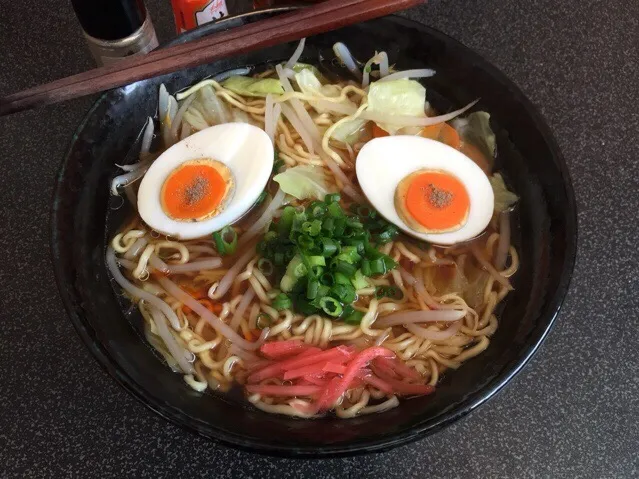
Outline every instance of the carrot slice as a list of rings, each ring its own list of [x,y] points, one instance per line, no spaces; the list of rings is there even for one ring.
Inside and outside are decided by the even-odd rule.
[[[461,143],[460,151],[472,160],[488,175],[490,175],[490,164],[488,160],[481,150],[475,146],[466,142]]]
[[[423,128],[420,134],[422,137],[427,138],[434,140],[438,140],[441,132],[443,123],[439,123],[434,125],[430,125]]]
[[[217,303],[215,303],[209,299],[200,299],[197,301],[204,306],[211,312],[215,314],[220,314],[223,308],[221,304]]]
[[[459,135],[455,128],[446,123],[441,123],[434,125],[430,125],[423,128],[421,132],[421,136],[427,138],[439,141],[456,149],[460,149],[461,145],[461,140]]]
[[[446,123],[443,123],[439,136],[438,140],[456,149],[460,149],[461,145],[460,137],[456,129]]]

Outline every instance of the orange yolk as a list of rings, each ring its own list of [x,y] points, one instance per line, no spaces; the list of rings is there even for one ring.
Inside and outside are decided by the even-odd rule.
[[[168,216],[177,221],[195,221],[208,218],[218,213],[229,191],[230,179],[230,172],[226,166],[218,162],[207,160],[194,160],[181,165],[170,174],[164,183],[161,193],[161,200],[162,208]]]
[[[426,230],[433,232],[440,232],[453,230],[459,227],[466,221],[470,208],[470,201],[468,193],[461,181],[452,175],[441,171],[422,171],[411,174],[402,181],[407,181],[403,189],[405,197],[404,201],[406,210],[409,216]]]

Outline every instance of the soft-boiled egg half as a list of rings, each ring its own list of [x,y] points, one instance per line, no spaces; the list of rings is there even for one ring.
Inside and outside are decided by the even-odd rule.
[[[472,160],[454,148],[437,141],[415,136],[390,136],[371,140],[360,150],[356,163],[357,178],[364,193],[374,208],[388,220],[410,235],[437,245],[451,245],[472,239],[482,233],[489,223],[493,214],[494,194],[487,176]]]
[[[245,123],[228,123],[207,128],[188,137],[169,148],[154,161],[142,180],[138,193],[138,210],[143,220],[156,231],[184,240],[202,237],[238,220],[251,208],[267,184],[273,165],[274,152],[272,143],[267,134],[259,128]]]

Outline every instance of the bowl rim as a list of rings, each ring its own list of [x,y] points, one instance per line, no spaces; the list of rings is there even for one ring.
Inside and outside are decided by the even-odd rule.
[[[51,202],[50,225],[50,249],[56,283],[68,316],[76,331],[91,354],[105,371],[123,388],[147,408],[173,424],[220,444],[251,452],[284,457],[317,458],[340,457],[366,453],[381,452],[416,441],[440,430],[467,415],[492,398],[512,380],[532,358],[553,327],[568,292],[576,260],[578,236],[577,208],[573,185],[567,164],[552,132],[535,106],[511,80],[482,56],[453,38],[433,28],[416,21],[392,15],[386,18],[415,29],[460,48],[472,55],[491,76],[508,85],[511,93],[522,106],[546,141],[554,161],[561,175],[567,199],[565,214],[566,226],[566,252],[563,266],[557,287],[547,304],[548,317],[546,326],[522,350],[513,367],[500,373],[493,382],[473,395],[463,400],[460,406],[438,416],[434,421],[411,427],[402,432],[372,440],[361,440],[354,443],[322,446],[298,446],[294,448],[287,448],[231,434],[211,427],[200,428],[186,420],[187,415],[155,400],[126,373],[108,353],[94,335],[86,320],[77,313],[74,300],[75,292],[66,287],[65,268],[61,261],[57,226],[62,216],[57,206],[64,189],[67,170],[78,134],[84,129],[94,112],[105,99],[109,92],[103,93],[93,104],[76,129],[57,174]],[[255,11],[229,17],[184,33],[167,42],[163,47],[187,41],[195,36],[206,35],[224,28],[227,23],[258,15],[271,15],[301,8],[298,6],[288,6]]]

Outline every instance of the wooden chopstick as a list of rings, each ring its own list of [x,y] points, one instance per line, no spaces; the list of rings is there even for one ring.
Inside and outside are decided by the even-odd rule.
[[[83,81],[91,80],[112,72],[124,72],[142,65],[168,59],[180,55],[187,55],[198,49],[215,48],[221,43],[276,27],[281,27],[303,21],[312,16],[336,11],[367,0],[340,0],[336,1],[331,1],[320,4],[322,8],[312,9],[306,9],[298,15],[290,14],[277,15],[259,22],[255,22],[242,27],[221,31],[213,35],[194,41],[155,51],[143,56],[124,59],[115,65],[94,69],[49,83],[38,87],[39,92],[49,91]],[[30,95],[31,89],[10,95],[13,101]]]
[[[382,16],[423,3],[426,0],[330,0],[323,3],[233,29],[223,31],[195,41],[157,51],[146,55],[123,60],[115,64],[75,75],[0,98],[0,116],[35,107],[47,105],[113,88],[162,74],[211,62],[223,58],[282,43],[288,42]]]

